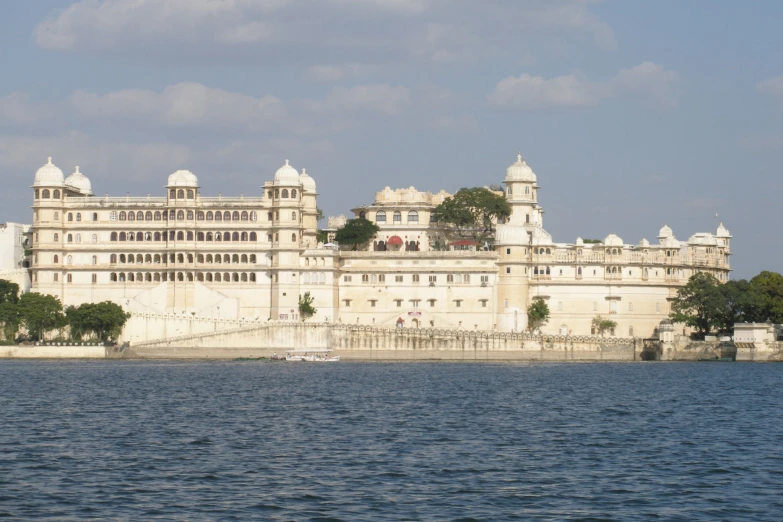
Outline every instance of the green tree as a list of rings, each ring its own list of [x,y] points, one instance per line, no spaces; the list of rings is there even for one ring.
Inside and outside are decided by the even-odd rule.
[[[320,220],[324,219],[324,214],[322,209],[318,208],[316,210],[316,217],[317,221],[322,221]]]
[[[322,230],[317,230],[317,238],[316,238],[318,242],[325,244],[328,242],[328,234],[326,231]]]
[[[603,337],[606,332],[612,330],[618,326],[616,322],[610,319],[604,317],[600,315],[598,315],[592,319],[592,326],[596,333],[602,337]]]
[[[18,284],[12,282],[7,280],[0,279],[0,303],[9,302],[14,304],[18,303],[19,299],[19,288]]]
[[[88,333],[104,342],[115,340],[120,334],[130,315],[115,303],[108,301],[98,303],[84,303],[77,308],[67,307],[66,312],[71,330],[71,335],[74,340],[80,340],[83,335]]]
[[[310,294],[309,290],[304,295],[300,295],[298,301],[298,308],[300,316],[303,322],[317,313],[317,309],[312,306],[314,299]]]
[[[543,325],[547,323],[550,317],[550,311],[546,302],[541,299],[535,299],[527,309],[528,324],[528,328],[531,332],[540,329]]]
[[[44,334],[53,329],[63,327],[66,323],[66,321],[60,301],[54,296],[37,293],[25,293],[20,297],[18,305],[20,323],[26,328],[29,334],[37,340],[41,340]]]
[[[783,276],[779,273],[767,271],[763,271],[750,280],[750,286],[761,295],[763,307],[761,312],[756,321],[770,321],[776,324],[783,323]]]
[[[475,188],[461,188],[454,196],[447,198],[433,210],[433,219],[442,226],[450,229],[450,235],[456,238],[471,239],[480,244],[494,237],[494,222],[510,217],[511,211],[510,206],[503,195],[497,194],[486,188]]]
[[[722,284],[719,288],[724,301],[723,306],[723,312],[720,322],[720,329],[724,332],[731,332],[735,323],[744,322],[758,322],[767,320],[765,307],[766,303],[765,296],[758,287],[751,284],[745,280],[733,280]]]
[[[672,310],[669,317],[675,323],[683,323],[696,329],[699,335],[705,335],[722,325],[726,318],[727,303],[722,291],[718,280],[711,274],[700,272],[690,277],[687,283],[677,291],[677,295],[672,304]]]
[[[602,242],[602,240],[596,239],[584,239],[583,242],[585,244],[601,244]]]
[[[335,235],[335,239],[338,244],[351,246],[353,250],[358,250],[359,246],[367,244],[377,233],[380,229],[376,224],[362,217],[348,220],[342,228],[338,229]]]

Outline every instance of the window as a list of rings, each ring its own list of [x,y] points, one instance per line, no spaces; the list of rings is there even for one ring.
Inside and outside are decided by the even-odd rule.
[[[420,300],[416,299],[412,300],[410,300],[412,308],[418,308]]]
[[[92,221],[97,222],[98,220],[98,215],[97,213],[93,213]]]
[[[295,199],[296,197],[297,199],[297,191],[296,189],[292,189],[291,192],[291,198]]]
[[[418,212],[416,211],[409,211],[408,214],[408,223],[418,223]]]
[[[436,283],[437,281],[437,276],[435,275],[430,275],[428,278],[429,283]]]
[[[488,300],[484,299],[483,299],[481,300],[480,301],[482,309],[487,307]]]
[[[288,190],[286,189],[282,189],[281,196],[281,198],[288,198]]]
[[[97,265],[97,256],[93,255],[92,258],[92,265]]]
[[[97,283],[97,274],[92,274],[92,282],[93,284]]]
[[[352,280],[352,276],[348,275],[345,275],[343,278],[344,282],[351,282]]]
[[[401,306],[402,308],[402,300],[400,299],[395,299],[394,302],[395,300],[396,307],[400,308]]]
[[[393,215],[393,222],[396,223],[401,223],[401,212],[399,211],[395,211]]]
[[[376,302],[378,301],[374,299],[371,299],[370,301],[369,299],[370,307],[376,307]]]
[[[412,281],[417,283],[418,282],[420,281],[420,277],[419,274],[413,274],[412,277]]]
[[[59,237],[58,233],[54,233],[54,234],[53,238],[54,242],[58,242],[59,241]]]
[[[368,274],[363,274],[362,277],[362,283],[369,283],[370,279]]]
[[[54,219],[55,221],[59,220],[59,212],[54,212]]]
[[[434,299],[430,299],[428,300],[429,306],[431,308],[435,306],[436,300]]]
[[[187,219],[189,220],[193,220],[194,218],[194,214],[192,210],[188,210],[187,213]]]
[[[194,199],[194,191],[192,190],[188,190],[187,193],[187,199]]]
[[[53,257],[53,262],[54,264],[58,264],[59,262],[59,258],[57,254],[56,253]]]
[[[72,241],[73,243],[73,238],[72,234],[68,234],[67,237],[67,242],[71,243]]]
[[[53,280],[54,282],[58,282],[59,280],[59,274],[55,273],[53,276]]]
[[[45,199],[49,199],[50,197],[50,192],[48,189],[44,189],[42,192],[42,198]]]
[[[244,221],[248,221],[248,219],[249,215],[248,215],[247,211],[243,211],[241,214],[241,220]]]
[[[511,273],[511,267],[506,267],[506,273],[509,274]]]
[[[72,276],[73,275],[69,273],[66,277],[66,282],[68,283],[72,283],[73,279]]]
[[[257,214],[255,211],[251,211],[250,214],[250,220],[253,221],[257,221]]]
[[[67,221],[72,222],[73,220],[73,215],[72,213],[68,213],[67,217]]]
[[[343,302],[345,308],[350,308],[351,304],[351,300],[349,299],[344,299]]]
[[[93,243],[97,243],[98,242],[98,238],[97,234],[92,234],[91,238],[91,242]]]
[[[462,300],[455,300],[454,303],[456,308],[460,308]]]
[[[380,211],[376,213],[376,222],[381,223],[385,223],[386,221],[386,215],[385,211]]]
[[[480,277],[480,281],[482,286],[486,286],[488,284],[489,280],[489,276],[484,275]]]
[[[232,219],[235,221],[239,221],[240,217],[240,215],[238,211],[234,211],[232,215]]]
[[[403,281],[403,276],[401,275],[396,275],[395,278],[395,282],[398,283],[402,283]]]

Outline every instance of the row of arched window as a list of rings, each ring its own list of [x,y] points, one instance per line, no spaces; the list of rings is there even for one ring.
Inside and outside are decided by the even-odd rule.
[[[256,254],[222,254],[198,254],[195,258],[198,263],[219,263],[228,264],[232,263],[237,264],[241,263],[245,264],[249,263],[254,264],[258,261]],[[166,255],[156,254],[111,254],[110,259],[110,264],[123,264],[127,263],[144,264],[155,264],[166,263],[167,259]],[[168,258],[169,263],[193,263],[194,259],[194,254],[175,254],[171,253]]]
[[[82,235],[79,233],[74,234],[70,233],[65,236],[66,242],[71,243],[82,243]],[[91,234],[91,243],[98,243],[98,234]],[[53,238],[54,242],[59,242],[59,234],[54,232]]]
[[[289,197],[289,189],[275,189],[274,194],[271,190],[267,192],[270,199],[274,198],[278,198],[289,199],[287,198],[295,199],[299,196],[296,189],[291,189]]]
[[[73,259],[72,255],[68,255],[64,257],[65,261],[65,265],[72,265],[73,263]],[[59,255],[54,253],[53,258],[53,264],[59,264]],[[91,264],[93,265],[97,265],[97,257],[98,256],[94,255],[91,258]]]
[[[41,190],[37,189],[35,191],[35,199],[61,199],[61,193],[59,189],[54,189],[51,193],[49,189],[45,189]]]
[[[168,241],[193,241],[195,237],[195,241],[231,241],[235,242],[246,241],[258,241],[258,236],[256,232],[201,232],[195,233],[192,231],[173,231],[168,231]],[[167,237],[166,232],[131,232],[112,232],[110,236],[110,241],[166,241]],[[293,234],[295,242],[296,234]]]
[[[170,189],[169,196],[170,199],[188,199],[192,200],[195,196],[194,190],[190,189],[186,191],[182,189],[177,190],[173,189]]]
[[[414,210],[407,212],[407,223],[419,223],[418,212]],[[387,223],[387,216],[385,211],[376,211],[375,221],[378,223]],[[399,211],[394,211],[392,217],[394,223],[402,223],[402,213]],[[359,217],[363,218],[367,217],[365,211],[361,211]]]
[[[218,211],[201,211],[195,212],[192,210],[170,210],[167,217],[166,212],[156,211],[145,211],[130,212],[122,211],[118,212],[112,211],[110,215],[110,220],[115,221],[159,221],[167,219],[171,221],[175,220],[182,221],[195,219],[201,221],[257,221],[257,213],[254,211],[232,211],[234,212],[226,211],[222,212]],[[80,221],[80,214],[77,214],[77,221]],[[94,220],[97,220],[97,214],[94,214]],[[69,213],[69,221],[72,221],[71,216]]]
[[[312,283],[314,284],[319,283],[325,283],[326,281],[325,277],[325,273],[303,273],[302,276],[302,283]]]
[[[256,282],[256,273],[212,273],[172,272],[152,273],[148,272],[144,273],[140,272],[136,273],[110,273],[110,282],[167,282],[165,281],[191,282],[195,281],[202,282]]]

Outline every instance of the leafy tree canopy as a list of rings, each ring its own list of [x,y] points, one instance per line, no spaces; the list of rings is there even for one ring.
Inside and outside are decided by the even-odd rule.
[[[602,243],[602,240],[598,239],[583,239],[583,243],[586,244],[598,244]]]
[[[25,293],[19,299],[18,307],[20,322],[36,340],[41,340],[44,334],[53,329],[65,326],[66,321],[60,301],[54,296],[37,293]]]
[[[762,310],[757,320],[759,321],[770,321],[776,324],[783,323],[783,276],[778,273],[767,271],[763,271],[751,279],[750,286],[759,292],[762,303]]]
[[[380,229],[376,224],[362,217],[348,220],[342,228],[338,229],[335,235],[335,239],[339,245],[350,245],[353,250],[358,250],[360,245],[367,244],[377,233]]]
[[[534,299],[533,303],[527,308],[528,323],[528,327],[531,332],[540,329],[543,325],[547,323],[550,317],[550,311],[546,302],[541,299]]]
[[[298,304],[299,313],[301,317],[303,322],[317,313],[317,309],[313,307],[314,298],[311,296],[309,291],[303,295],[299,295]]]
[[[91,334],[102,341],[107,342],[118,337],[130,315],[124,312],[120,306],[115,303],[107,301],[99,303],[86,303],[76,307],[67,307],[65,312],[73,339],[78,341],[86,334]]]
[[[597,334],[603,337],[606,332],[616,328],[617,324],[616,322],[610,319],[604,317],[600,315],[598,315],[592,319],[592,326],[595,330]]]
[[[672,303],[672,310],[669,318],[674,322],[683,323],[696,329],[699,335],[707,335],[714,329],[721,326],[725,320],[726,314],[726,303],[720,283],[714,276],[703,272],[699,272],[690,277],[689,281],[678,290],[676,298]]]
[[[11,303],[18,303],[19,299],[19,288],[18,284],[12,282],[7,280],[0,279],[0,303],[10,302]]]
[[[509,217],[511,212],[510,206],[503,195],[497,194],[486,188],[478,187],[474,188],[461,188],[454,196],[447,198],[433,210],[433,219],[443,226],[450,228],[453,235],[459,238],[470,238],[478,243],[482,243],[494,235],[494,227],[493,223]]]

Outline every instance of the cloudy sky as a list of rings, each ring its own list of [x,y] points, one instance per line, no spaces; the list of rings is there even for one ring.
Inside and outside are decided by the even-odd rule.
[[[182,167],[198,174],[205,195],[256,195],[287,157],[298,170],[305,166],[318,183],[321,207],[332,216],[369,201],[385,186],[438,190],[499,183],[520,150],[539,177],[546,227],[560,243],[618,233],[628,244],[655,237],[666,222],[680,239],[717,228],[715,213],[733,233],[735,277],[749,277],[763,269],[782,271],[783,125],[783,2],[766,1],[425,0],[6,0],[0,8],[0,221],[29,222],[33,174],[49,155],[68,175],[76,164],[91,178],[96,195],[162,195],[167,174]]]

